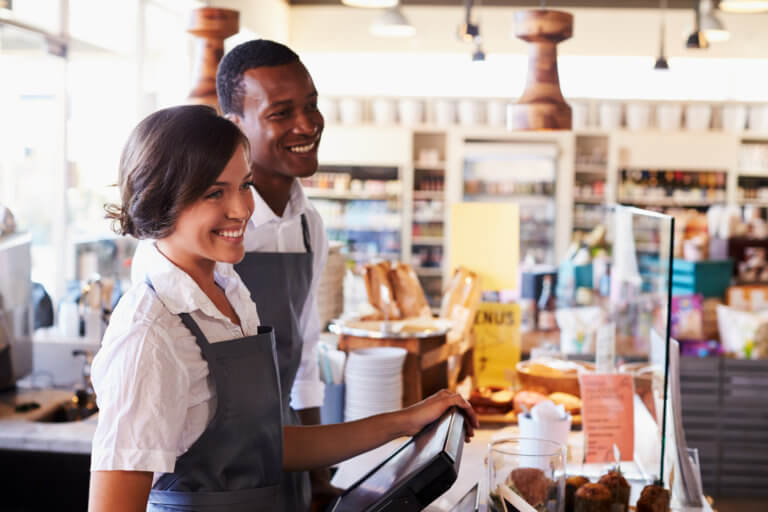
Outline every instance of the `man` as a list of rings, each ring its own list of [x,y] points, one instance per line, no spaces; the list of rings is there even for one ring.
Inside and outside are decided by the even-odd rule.
[[[328,245],[321,218],[304,194],[297,178],[310,176],[316,172],[318,164],[317,151],[324,125],[323,117],[317,108],[317,92],[309,74],[295,53],[284,45],[266,40],[254,40],[239,45],[223,57],[217,73],[217,90],[222,114],[239,126],[249,140],[251,169],[253,173],[255,208],[245,233],[245,258],[235,268],[251,293],[262,323],[275,328],[283,403],[283,424],[320,424],[319,408],[323,402],[324,387],[320,380],[317,362],[317,342],[321,329],[315,297],[320,275],[326,263]],[[280,491],[280,503],[274,510],[295,511],[308,510],[310,503],[310,485],[307,473],[284,473]],[[338,490],[330,486],[328,470],[312,472],[313,507],[323,507]],[[143,278],[141,243],[134,258],[132,276],[134,281]]]

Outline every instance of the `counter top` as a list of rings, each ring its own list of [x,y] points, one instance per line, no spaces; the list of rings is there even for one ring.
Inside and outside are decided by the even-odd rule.
[[[90,454],[92,440],[96,427],[98,413],[84,420],[64,423],[45,423],[35,421],[56,407],[73,396],[73,391],[54,389],[34,390],[30,389],[0,394],[0,449],[36,451],[81,454]],[[39,408],[22,413],[15,412],[16,405],[33,402],[40,404]]]

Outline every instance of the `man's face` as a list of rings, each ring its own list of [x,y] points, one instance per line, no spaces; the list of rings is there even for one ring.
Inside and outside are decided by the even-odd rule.
[[[275,174],[295,178],[310,176],[316,172],[318,164],[317,152],[325,121],[317,108],[317,92],[309,73],[299,61],[289,64],[271,67],[260,67],[248,70],[243,75],[244,96],[242,116],[235,116],[233,120],[238,124],[249,140],[251,148],[251,166],[255,174]]]

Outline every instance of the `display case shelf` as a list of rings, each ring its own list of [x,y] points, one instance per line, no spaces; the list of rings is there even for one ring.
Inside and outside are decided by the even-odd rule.
[[[413,190],[413,196],[414,200],[444,200],[445,196],[444,191],[431,191]]]
[[[338,191],[331,189],[309,188],[305,186],[304,191],[306,196],[310,198],[317,199],[351,200],[392,200],[401,197],[396,193],[372,193],[362,192]]]
[[[431,236],[414,236],[412,239],[412,245],[419,245],[442,246],[443,244],[443,237]]]
[[[574,202],[576,203],[591,204],[602,204],[605,200],[605,198],[601,197],[574,197]]]

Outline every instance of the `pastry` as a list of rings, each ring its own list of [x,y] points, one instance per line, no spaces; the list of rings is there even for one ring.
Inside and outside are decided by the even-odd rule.
[[[527,502],[535,508],[540,508],[544,506],[548,495],[551,482],[541,470],[534,468],[517,468],[511,472],[507,479],[506,484],[514,489]]]
[[[637,512],[669,512],[670,494],[668,490],[658,485],[646,485],[643,489],[636,505]]]
[[[483,414],[505,414],[513,408],[513,399],[514,395],[507,389],[499,387],[480,387],[470,394],[469,402],[478,413]]]
[[[566,479],[565,496],[565,512],[573,512],[575,505],[575,492],[583,485],[589,483],[588,479],[582,476],[572,476]]]
[[[573,415],[580,414],[582,403],[581,399],[577,396],[561,392],[550,393],[548,398],[556,405],[563,405],[567,413]]]
[[[388,278],[394,293],[394,297],[401,314],[403,318],[409,318],[418,317],[431,318],[432,314],[423,289],[416,274],[410,265],[400,263],[396,263],[388,272]]]
[[[603,485],[598,483],[586,483],[579,488],[575,493],[574,508],[574,512],[611,512],[611,491]]]
[[[546,395],[536,392],[523,390],[515,394],[514,399],[514,411],[519,414],[525,411],[526,407],[529,411],[534,405],[549,398]]]
[[[630,488],[629,484],[619,471],[610,471],[601,477],[598,483],[599,483],[607,487],[611,492],[612,497],[611,500],[615,506],[613,508],[614,512],[624,512],[628,511]]]

